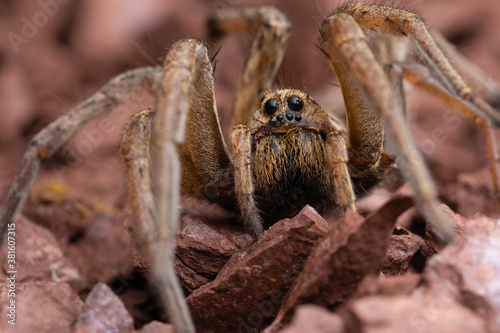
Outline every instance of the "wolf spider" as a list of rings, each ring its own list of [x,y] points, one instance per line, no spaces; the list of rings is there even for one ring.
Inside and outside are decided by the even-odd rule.
[[[397,162],[413,188],[421,210],[444,241],[450,240],[453,234],[440,208],[433,182],[412,138],[404,117],[407,90],[403,88],[403,79],[443,100],[480,125],[485,134],[495,190],[499,189],[499,166],[492,125],[499,126],[500,114],[482,98],[497,97],[496,86],[484,83],[485,75],[476,70],[438,35],[427,30],[421,18],[411,12],[389,6],[349,2],[337,8],[320,26],[320,48],[338,79],[346,105],[347,130],[302,90],[288,89],[267,92],[280,65],[290,33],[290,24],[282,13],[271,7],[248,9],[226,9],[216,12],[209,22],[213,33],[222,34],[239,31],[254,31],[255,37],[238,85],[232,116],[233,126],[240,119],[250,119],[247,125],[236,125],[232,131],[230,149],[226,146],[216,111],[212,62],[202,41],[185,39],[173,44],[162,67],[139,68],[119,75],[82,103],[46,127],[31,140],[1,212],[2,236],[24,202],[42,160],[47,159],[91,119],[106,113],[126,101],[131,90],[141,85],[155,97],[155,110],[138,112],[130,121],[123,137],[121,152],[126,170],[126,180],[138,246],[152,259],[153,275],[177,332],[195,331],[173,268],[173,247],[179,214],[178,210],[180,191],[186,195],[207,200],[239,212],[248,231],[256,238],[270,225],[280,219],[294,215],[307,203],[321,212],[354,210],[356,196],[378,183],[395,165],[395,159],[384,153],[385,127],[398,149]],[[411,47],[426,66],[414,61],[409,44],[394,38],[379,40],[379,51],[386,45],[405,51],[397,57],[387,57],[387,52],[373,52],[362,29],[376,30],[393,37],[406,36],[413,42]],[[156,190],[153,197],[149,170],[155,178]],[[153,167],[148,166],[150,153],[156,157]],[[472,89],[482,91],[482,95],[473,94]],[[461,77],[468,78],[469,86]]]

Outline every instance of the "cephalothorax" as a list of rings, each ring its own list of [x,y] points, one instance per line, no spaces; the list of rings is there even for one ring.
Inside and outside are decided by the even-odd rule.
[[[214,202],[239,212],[248,230],[257,238],[268,225],[284,217],[292,216],[307,203],[322,211],[355,209],[355,195],[373,186],[394,166],[394,160],[384,153],[385,129],[397,147],[397,162],[403,174],[413,187],[420,208],[445,240],[452,238],[452,232],[440,208],[437,193],[404,119],[406,92],[401,82],[407,81],[438,97],[480,125],[485,133],[495,189],[499,188],[499,160],[492,126],[500,124],[500,114],[485,101],[498,96],[498,86],[484,79],[485,75],[476,70],[436,33],[429,33],[422,19],[411,12],[389,6],[347,2],[336,9],[320,26],[320,47],[339,82],[345,102],[347,123],[345,129],[302,91],[289,89],[268,93],[281,62],[290,32],[290,25],[283,14],[271,7],[219,10],[209,21],[210,30],[218,35],[239,31],[252,31],[256,35],[239,82],[232,117],[232,125],[243,122],[232,130],[230,149],[225,143],[216,111],[212,65],[204,43],[197,40],[181,40],[172,46],[162,67],[141,68],[119,75],[82,103],[49,125],[32,139],[1,211],[0,229],[3,237],[23,203],[42,160],[48,158],[91,119],[108,112],[127,99],[131,90],[141,85],[156,97],[154,111],[141,111],[130,120],[123,138],[121,152],[126,169],[127,186],[138,246],[151,257],[154,276],[176,332],[193,332],[194,328],[173,268],[173,238],[177,229],[180,188],[184,194]],[[409,37],[413,45],[398,39],[381,39],[376,53],[369,47],[362,29],[375,30],[390,37]],[[149,167],[149,154],[155,154],[154,168]],[[154,197],[151,189],[150,168],[156,190]],[[414,54],[419,54],[421,61],[416,61]],[[393,48],[399,52],[384,52]]]

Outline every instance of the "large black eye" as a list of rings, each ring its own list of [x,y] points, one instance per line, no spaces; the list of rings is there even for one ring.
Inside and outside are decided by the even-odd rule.
[[[302,99],[299,97],[295,95],[289,98],[287,102],[288,102],[288,107],[292,110],[294,111],[298,111],[302,110],[304,105]]]
[[[264,112],[268,115],[273,115],[279,108],[279,102],[275,99],[270,99],[265,103],[264,108]]]

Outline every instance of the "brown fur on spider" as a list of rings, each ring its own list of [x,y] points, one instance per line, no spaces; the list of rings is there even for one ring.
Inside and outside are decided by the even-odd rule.
[[[438,97],[479,124],[485,133],[495,189],[499,188],[499,166],[492,125],[500,125],[500,114],[484,101],[498,95],[497,86],[484,79],[485,75],[476,70],[437,34],[428,32],[421,18],[408,11],[388,6],[349,2],[339,7],[323,23],[320,29],[320,46],[339,82],[346,106],[347,125],[346,130],[303,91],[286,89],[268,93],[282,59],[290,32],[290,26],[285,16],[274,8],[228,9],[218,11],[210,20],[211,31],[221,34],[245,30],[255,32],[255,38],[238,85],[231,123],[235,126],[238,119],[249,119],[246,125],[236,125],[232,131],[230,148],[224,141],[216,111],[212,65],[204,44],[197,40],[182,40],[173,45],[162,67],[143,68],[127,72],[113,79],[94,95],[49,125],[32,139],[2,209],[0,226],[3,235],[22,205],[42,160],[49,157],[91,119],[108,112],[127,99],[131,90],[141,85],[157,98],[154,111],[144,111],[135,115],[129,123],[123,138],[121,152],[126,168],[126,181],[138,244],[151,256],[154,276],[176,331],[189,332],[194,331],[173,267],[173,238],[177,229],[180,189],[184,194],[208,200],[239,211],[248,231],[256,238],[272,223],[295,214],[306,203],[323,212],[333,209],[354,210],[356,195],[380,181],[396,163],[384,153],[385,128],[398,149],[397,163],[413,188],[420,208],[445,241],[451,239],[453,234],[440,208],[433,182],[411,136],[404,118],[407,89],[402,88],[403,79]],[[384,32],[392,36],[409,36],[413,45],[399,39],[381,39],[380,50],[387,46],[399,50],[397,57],[388,52],[373,53],[361,28]],[[149,174],[153,174],[157,191],[153,197]],[[150,173],[149,154],[154,154],[156,162]],[[414,52],[421,56],[424,66],[414,60]]]

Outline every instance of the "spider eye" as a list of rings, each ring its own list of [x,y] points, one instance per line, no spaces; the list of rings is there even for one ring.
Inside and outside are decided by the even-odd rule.
[[[268,115],[273,115],[279,108],[279,102],[275,99],[270,99],[265,103],[264,108],[264,112]]]
[[[287,102],[290,109],[294,111],[299,111],[303,109],[304,104],[301,98],[295,95],[289,98]]]

